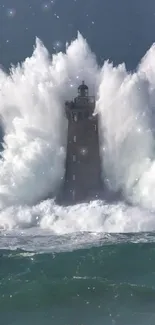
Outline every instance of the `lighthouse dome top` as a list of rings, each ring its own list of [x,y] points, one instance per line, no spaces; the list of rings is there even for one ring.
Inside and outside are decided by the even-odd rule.
[[[84,82],[83,80],[82,84],[78,87],[78,96],[83,97],[88,97],[88,87]]]
[[[82,81],[82,83],[78,88],[78,90],[88,90],[88,86],[86,85],[84,81]]]

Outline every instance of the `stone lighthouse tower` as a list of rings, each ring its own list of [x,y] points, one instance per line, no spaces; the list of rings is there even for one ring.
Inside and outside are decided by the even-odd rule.
[[[89,91],[87,85],[83,82],[78,88],[78,92],[77,96],[73,101],[65,103],[65,107],[66,115],[68,119],[68,137],[67,146],[66,169],[65,177],[62,192],[63,201],[67,202],[72,204],[97,198],[98,197],[102,187],[101,176],[101,171],[99,149],[98,126],[98,115],[93,115],[95,107],[95,97],[89,95]]]

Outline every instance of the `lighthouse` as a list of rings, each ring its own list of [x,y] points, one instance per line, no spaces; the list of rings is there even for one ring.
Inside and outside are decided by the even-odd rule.
[[[101,166],[99,150],[98,121],[98,114],[94,115],[95,103],[95,96],[89,96],[89,90],[84,81],[78,88],[77,97],[70,101],[66,101],[65,108],[66,116],[68,120],[68,136],[67,143],[66,166],[64,181],[61,196],[64,202],[73,204],[98,198],[102,189],[101,172]]]

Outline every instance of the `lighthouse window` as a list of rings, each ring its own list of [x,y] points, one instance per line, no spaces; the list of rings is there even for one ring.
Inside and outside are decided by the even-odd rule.
[[[95,124],[94,126],[95,132],[97,130],[97,126]]]
[[[82,120],[82,112],[79,112],[78,115],[78,119],[81,120]]]
[[[73,162],[77,161],[76,160],[76,155],[73,155]]]
[[[85,98],[84,100],[84,104],[87,105],[88,103],[88,98]]]
[[[75,181],[75,174],[73,174],[73,181]]]
[[[76,143],[76,136],[74,136],[73,139],[74,143]]]
[[[77,122],[77,117],[76,113],[72,113],[72,115],[73,121]]]
[[[75,199],[75,190],[73,190],[72,193],[73,199]]]

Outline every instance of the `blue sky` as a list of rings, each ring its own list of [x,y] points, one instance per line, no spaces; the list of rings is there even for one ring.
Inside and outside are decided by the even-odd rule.
[[[52,54],[57,46],[57,50],[64,48],[66,41],[70,41],[75,38],[78,30],[82,33],[97,56],[98,60],[105,59],[113,60],[117,64],[125,61],[129,68],[134,68],[149,47],[151,46],[155,39],[155,4],[154,0],[86,0],[53,0],[49,1],[35,0],[0,0],[0,62],[7,67],[11,62],[16,63],[24,59],[32,53],[36,35],[41,39]]]

